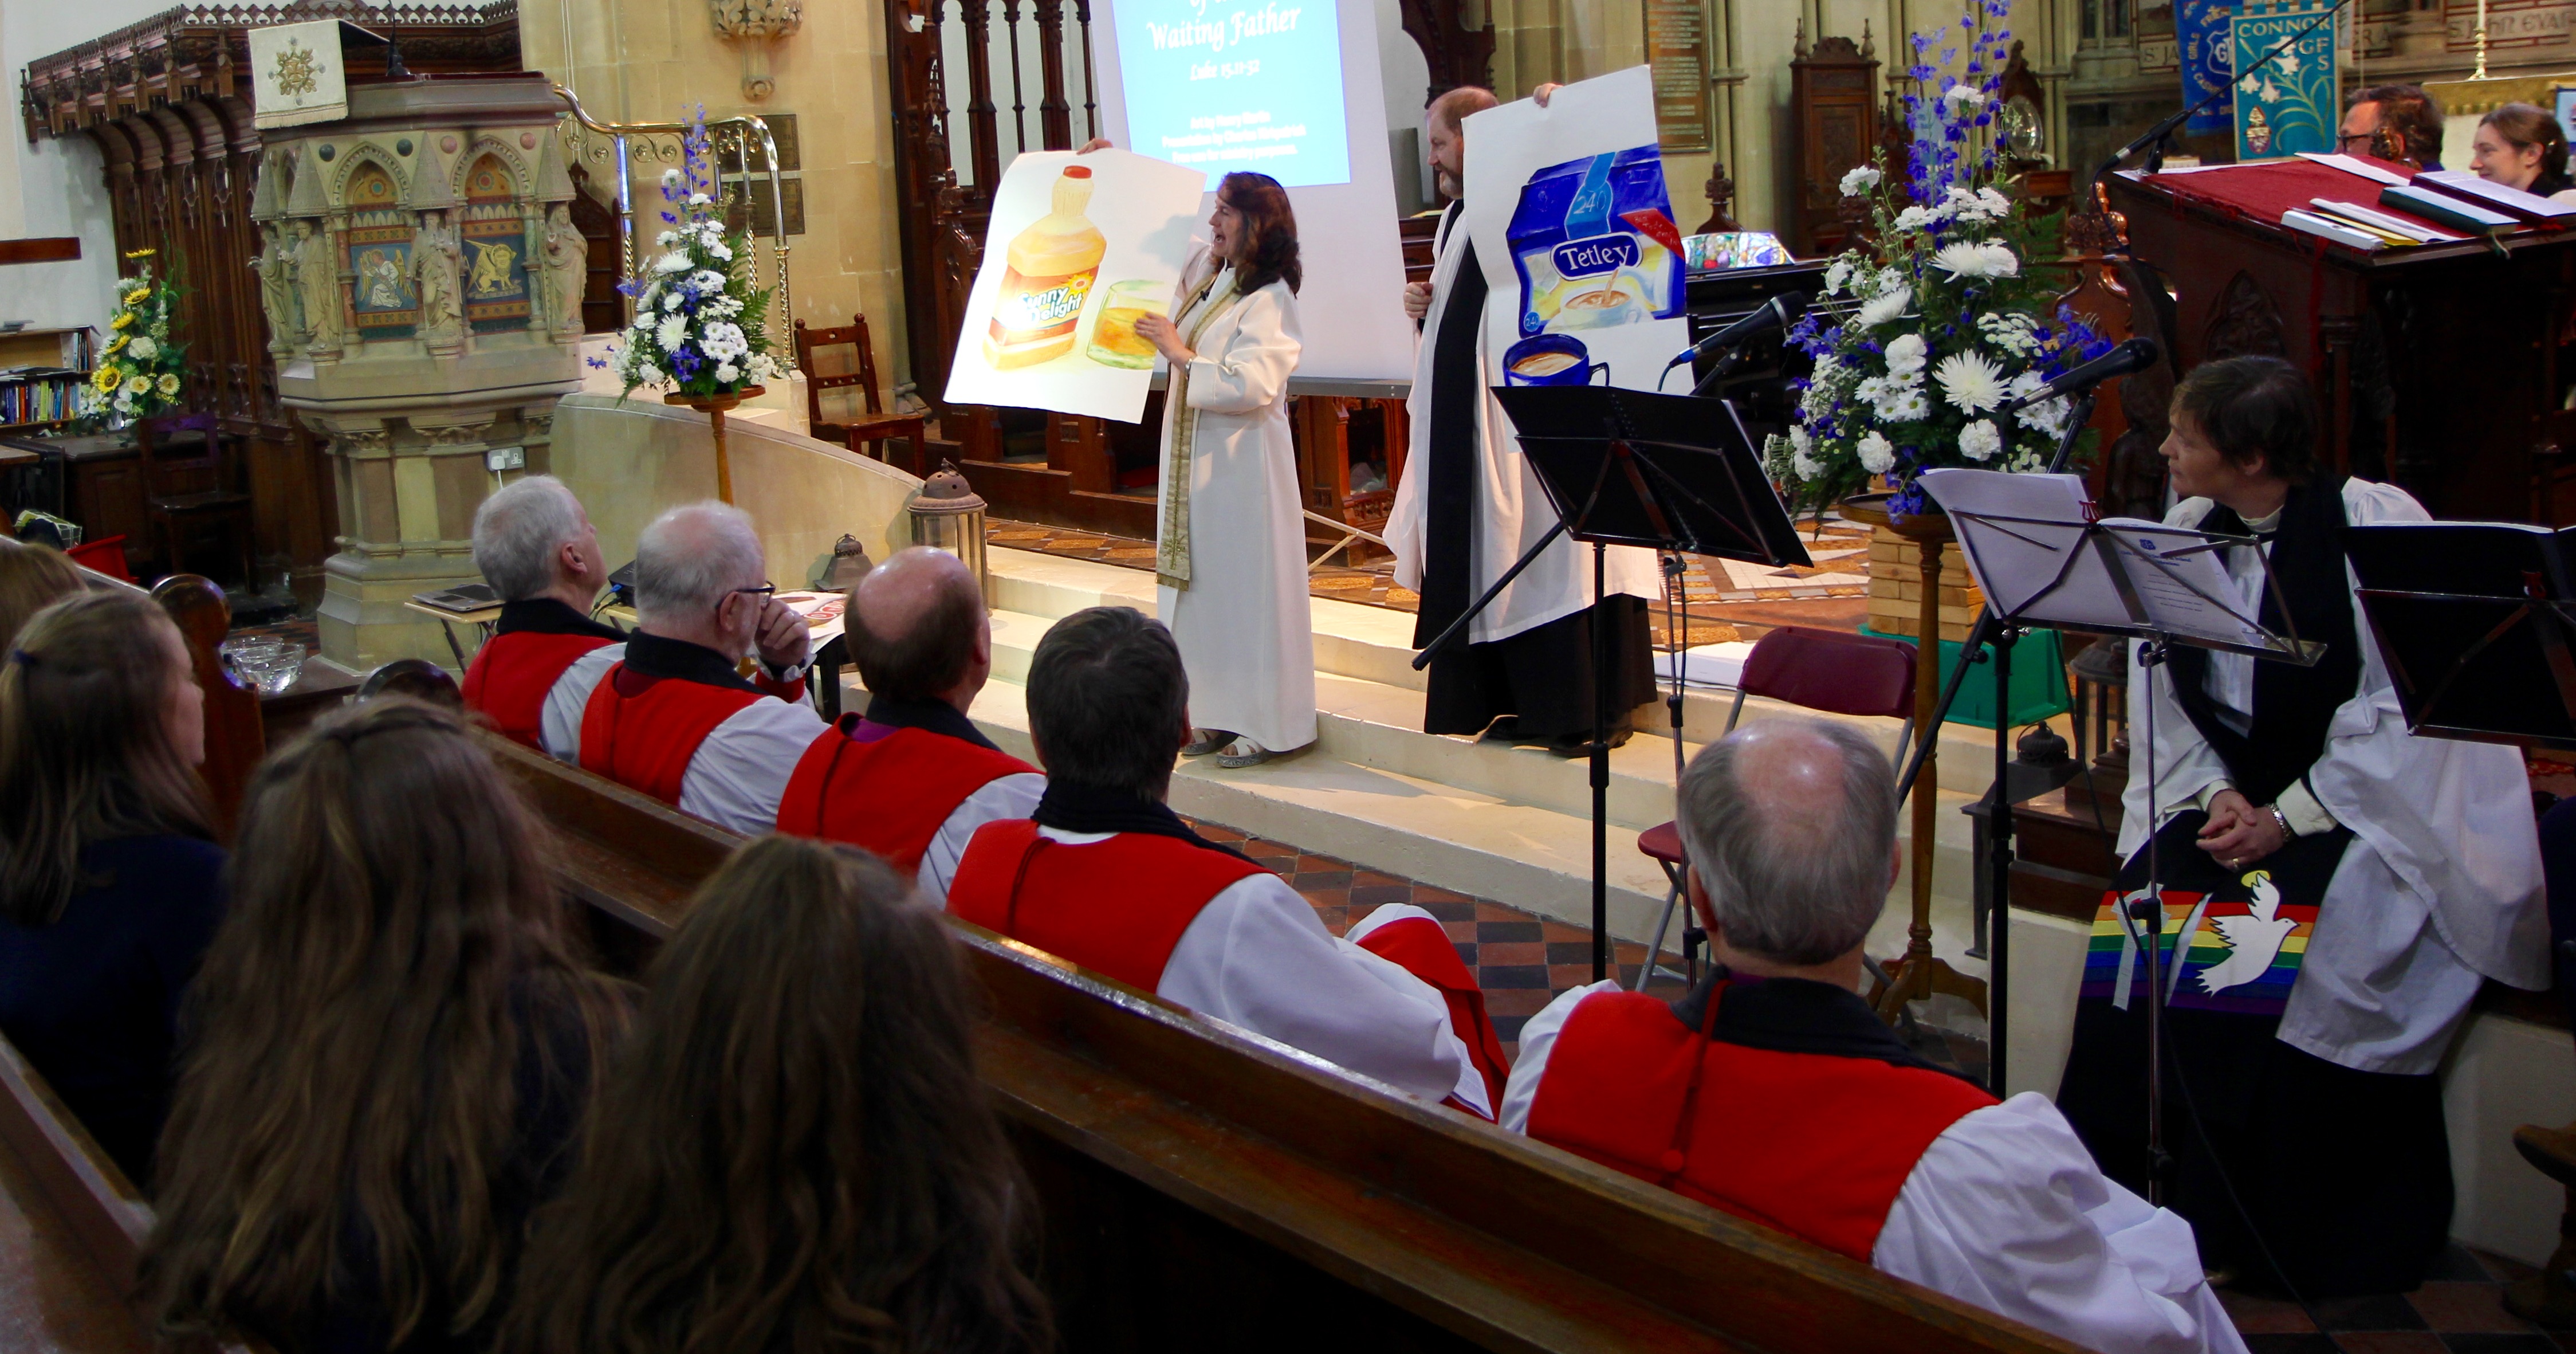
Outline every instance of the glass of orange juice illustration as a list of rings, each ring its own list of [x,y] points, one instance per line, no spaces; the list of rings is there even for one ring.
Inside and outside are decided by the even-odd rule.
[[[998,371],[1045,362],[1069,351],[1105,251],[1105,239],[1085,214],[1093,187],[1091,167],[1076,165],[1065,168],[1052,191],[1050,212],[1020,232],[1007,246],[1006,267],[983,346],[987,363]]]
[[[1153,345],[1136,332],[1136,325],[1144,315],[1169,315],[1171,302],[1171,286],[1150,280],[1123,280],[1109,285],[1085,354],[1103,365],[1137,369],[1151,368],[1157,352]]]

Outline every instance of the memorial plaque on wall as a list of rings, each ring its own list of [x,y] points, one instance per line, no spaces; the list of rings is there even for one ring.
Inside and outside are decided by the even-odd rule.
[[[1701,0],[1645,0],[1646,42],[1653,80],[1660,149],[1669,153],[1708,152],[1712,144],[1710,88],[1704,58],[1705,17]]]
[[[725,187],[725,217],[728,231],[737,232],[747,231],[757,237],[767,237],[776,233],[777,217],[771,201],[771,183],[765,176],[729,182]],[[805,215],[801,178],[784,178],[779,189],[784,194],[786,235],[798,235],[806,232]]]

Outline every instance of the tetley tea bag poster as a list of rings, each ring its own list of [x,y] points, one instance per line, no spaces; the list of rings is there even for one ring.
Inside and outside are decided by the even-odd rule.
[[[1670,358],[1690,345],[1684,310],[1685,247],[1671,214],[1654,120],[1650,69],[1642,66],[1560,88],[1545,109],[1526,99],[1476,114],[1467,119],[1466,221],[1489,285],[1483,349],[1491,385],[1597,384],[1652,390]]]
[[[1069,152],[1025,152],[1010,162],[995,192],[982,261],[970,295],[945,396],[949,402],[1023,407],[1136,422],[1142,414],[1158,355],[1133,327],[1144,313],[1168,313],[1176,284],[1200,230],[1205,173],[1129,152],[1108,150],[1077,156]]]

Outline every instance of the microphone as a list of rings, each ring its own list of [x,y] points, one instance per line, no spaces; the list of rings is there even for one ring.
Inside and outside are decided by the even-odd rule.
[[[2158,361],[2161,354],[2156,343],[2147,337],[2132,337],[2092,360],[2057,376],[2031,394],[2005,400],[1995,411],[1998,415],[2016,413],[2030,406],[2092,387],[2112,378],[2136,372]]]
[[[1790,324],[1808,308],[1812,296],[1805,293],[1786,293],[1774,297],[1755,311],[1702,340],[1673,359],[1664,371],[1737,345],[1758,334]]]

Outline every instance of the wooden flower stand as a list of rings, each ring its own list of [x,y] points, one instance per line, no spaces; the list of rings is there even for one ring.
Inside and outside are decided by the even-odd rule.
[[[1913,789],[1909,881],[1911,909],[1908,950],[1890,970],[1887,983],[1871,997],[1882,1019],[1893,1025],[1905,1004],[1944,992],[1965,999],[1983,1015],[1987,1013],[1987,984],[1958,972],[1933,954],[1930,912],[1938,804],[1937,748],[1940,731],[1936,716],[1940,693],[1940,603],[1944,546],[1956,538],[1945,515],[1934,512],[1891,517],[1887,509],[1888,494],[1870,494],[1847,499],[1839,506],[1843,518],[1891,531],[1917,547],[1921,581],[1913,729],[1925,755]]]
[[[716,463],[719,500],[729,505],[733,503],[724,415],[730,410],[765,392],[765,386],[753,385],[726,394],[698,395],[668,393],[663,397],[666,404],[693,408],[709,415]]]

